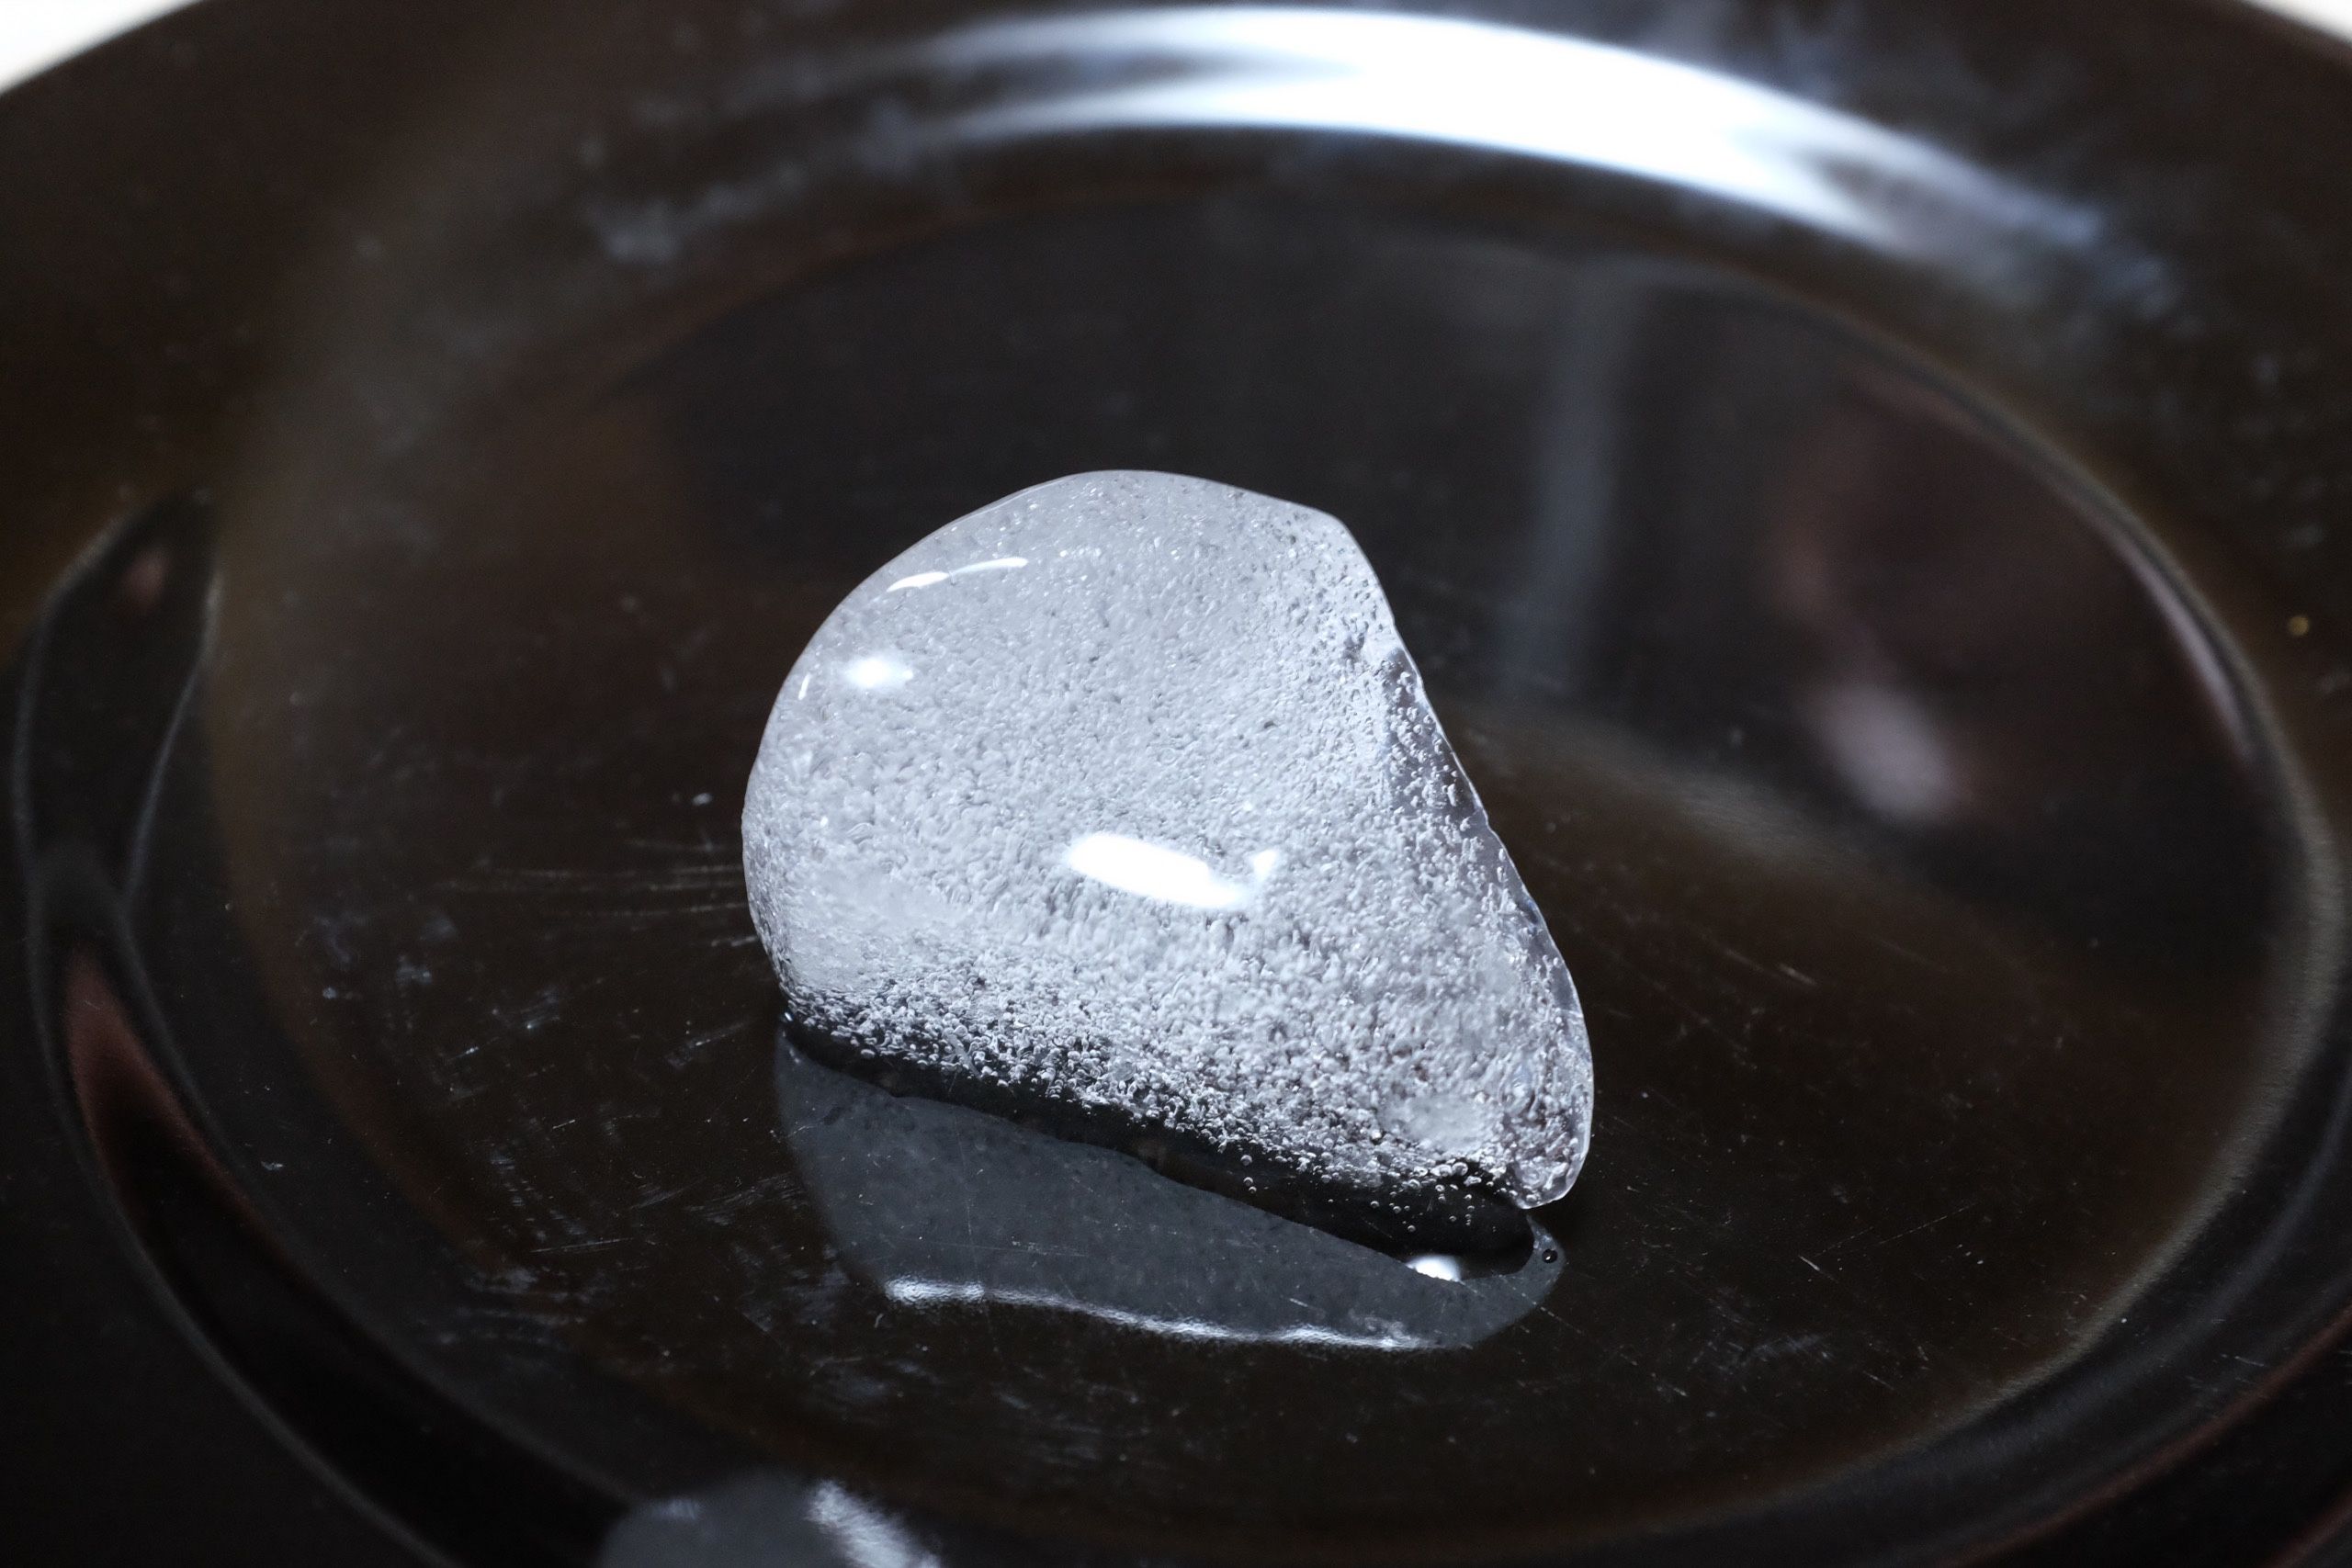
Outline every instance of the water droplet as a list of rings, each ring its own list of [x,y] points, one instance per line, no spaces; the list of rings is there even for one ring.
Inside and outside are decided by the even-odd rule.
[[[1472,1179],[1525,1208],[1556,1200],[1574,1179],[1588,1140],[1591,1088],[1582,1017],[1565,966],[1438,724],[1372,569],[1345,527],[1324,514],[1195,479],[1118,472],[1058,479],[949,524],[885,566],[837,607],[798,660],[773,712],[744,807],[745,873],[757,924],[810,1048],[845,1065],[844,1041],[942,1097],[1008,1111],[1013,1092],[1089,1122],[1262,1159],[1264,1202],[1350,1207],[1368,1225],[1455,1247],[1421,1224],[1492,1202],[1453,1184]]]

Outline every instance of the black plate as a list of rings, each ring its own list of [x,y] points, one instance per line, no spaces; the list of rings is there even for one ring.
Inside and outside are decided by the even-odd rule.
[[[0,1517],[31,1560],[605,1562],[2293,1562],[2328,1557],[2352,1508],[2352,1263],[2341,863],[2352,711],[2352,58],[2314,38],[2222,6],[1623,4],[1362,11],[212,0],[0,99],[0,447],[10,479],[0,602],[12,638],[13,968],[0,1084],[0,1378],[13,1441]],[[809,1085],[777,1070],[775,992],[743,908],[734,816],[767,702],[837,596],[924,531],[1027,482],[1106,466],[1201,473],[1333,511],[1358,531],[1453,735],[1585,992],[1601,1093],[1594,1154],[1527,1305],[1420,1348],[1257,1334],[1250,1315],[1325,1246],[1227,1228],[1204,1242],[1107,1178],[1059,1207],[882,1138],[801,1136]],[[953,1262],[944,1191],[1024,1270]],[[909,1257],[954,1276],[926,1295],[889,1287]]]

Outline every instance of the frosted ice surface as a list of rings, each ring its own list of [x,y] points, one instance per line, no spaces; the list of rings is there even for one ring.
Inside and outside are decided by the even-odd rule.
[[[1057,479],[997,502],[933,532],[849,594],[795,664],[770,718],[745,803],[745,869],[752,909],[798,1033],[840,1064],[990,1109],[1059,1106],[1089,1122],[1153,1134],[1237,1178],[1409,1214],[1433,1193],[1492,1193],[1525,1209],[1560,1198],[1573,1182],[1587,1146],[1592,1090],[1585,1027],[1566,968],[1430,708],[1375,576],[1347,530],[1329,515],[1230,487],[1167,474],[1114,471]]]

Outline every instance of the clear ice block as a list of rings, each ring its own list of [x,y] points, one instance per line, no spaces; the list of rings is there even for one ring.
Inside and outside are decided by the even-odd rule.
[[[1324,513],[1204,480],[1154,472],[1072,476],[1023,491],[938,529],[860,586],[827,619],[792,670],[768,723],[743,813],[747,887],[797,1037],[827,1061],[892,1086],[1049,1122],[1148,1154],[1165,1168],[1341,1231],[1396,1245],[1461,1245],[1498,1202],[1532,1209],[1567,1191],[1588,1146],[1592,1087],[1585,1026],[1566,965],[1436,720],[1370,565],[1340,523]]]

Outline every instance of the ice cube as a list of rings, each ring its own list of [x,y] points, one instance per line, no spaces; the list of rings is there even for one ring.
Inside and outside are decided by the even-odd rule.
[[[1174,1172],[1338,1230],[1396,1245],[1460,1245],[1507,1203],[1533,1209],[1566,1192],[1587,1149],[1592,1090],[1586,1032],[1566,966],[1441,729],[1370,564],[1331,516],[1204,479],[1114,471],[1057,479],[996,502],[933,533],[850,593],[796,662],[771,716],[745,802],[745,870],[754,919],[786,992],[788,1022],[816,1055],[866,1077],[1134,1147]]]

